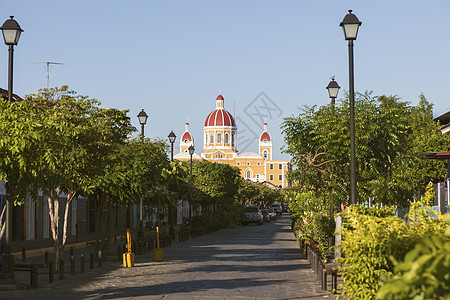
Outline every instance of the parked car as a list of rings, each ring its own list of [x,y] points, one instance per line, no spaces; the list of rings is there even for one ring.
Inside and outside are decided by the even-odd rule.
[[[244,215],[242,220],[242,224],[247,225],[245,224],[251,223],[255,223],[259,225],[262,225],[263,223],[263,216],[257,206],[247,206],[243,208]]]
[[[277,215],[282,215],[282,208],[281,204],[277,203],[273,203],[275,204],[272,204],[272,207],[275,211]]]
[[[272,208],[268,208],[269,216],[269,217],[271,220],[275,220],[277,219],[277,215],[274,209]]]
[[[260,209],[260,211],[263,216],[263,221],[265,221],[270,222],[270,218],[268,209]]]

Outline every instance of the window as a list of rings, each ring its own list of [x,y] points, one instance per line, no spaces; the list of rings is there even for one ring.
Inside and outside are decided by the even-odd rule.
[[[279,164],[279,170],[282,170],[283,169],[283,165],[281,164]]]
[[[264,150],[263,155],[263,159],[266,160],[268,159],[268,151],[266,150]]]
[[[214,142],[214,135],[212,134],[210,134],[210,144],[213,144]]]
[[[269,141],[266,139],[264,139],[263,142],[266,143]]]
[[[279,174],[281,175],[278,175],[278,180],[281,180],[279,181],[283,180],[283,175]]]
[[[223,158],[223,155],[220,153],[219,153],[214,156],[217,158]]]
[[[238,167],[240,164],[240,162],[237,162]]]
[[[251,178],[251,172],[252,171],[248,170],[246,172],[246,177],[247,179]]]
[[[232,134],[232,143],[233,147],[235,143],[235,136],[236,135]]]
[[[250,162],[247,162],[246,165],[250,165]]]
[[[185,138],[184,143],[188,143],[189,141],[190,140],[186,139]]]
[[[270,176],[269,174],[269,179],[272,180],[274,180],[274,177],[272,173]]]
[[[274,168],[273,164],[270,164],[269,166],[270,170],[273,170],[273,166]]]
[[[205,144],[209,143],[208,142],[208,134],[205,134]]]
[[[230,134],[226,133],[224,139],[224,143],[227,144],[229,143],[229,135]]]
[[[222,137],[221,133],[218,133],[217,136],[217,143],[222,143]]]
[[[259,166],[260,164],[258,161],[257,165]]]

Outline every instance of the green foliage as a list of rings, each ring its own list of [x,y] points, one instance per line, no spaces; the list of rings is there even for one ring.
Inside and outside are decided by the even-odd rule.
[[[365,299],[374,299],[380,287],[380,279],[384,276],[391,276],[395,270],[393,261],[402,259],[408,251],[412,249],[419,241],[436,233],[443,232],[444,224],[441,217],[429,208],[420,208],[420,203],[413,203],[410,208],[406,221],[394,216],[386,216],[387,211],[376,214],[356,205],[350,207],[346,213],[342,213],[343,221],[342,234],[343,240],[340,247],[344,256],[337,260],[345,266],[342,271],[344,280],[343,295],[348,298]]]
[[[235,199],[243,205],[258,204],[262,207],[266,207],[271,205],[272,203],[281,202],[283,198],[280,191],[276,189],[266,186],[260,183],[251,182],[251,181],[240,178],[239,181],[239,187],[238,192]]]
[[[425,189],[425,194],[422,198],[421,201],[425,204],[431,206],[435,205],[434,204],[434,187],[431,183],[427,185]]]
[[[445,178],[445,166],[442,162],[423,159],[421,154],[428,151],[449,151],[450,135],[442,135],[439,129],[439,124],[432,120],[432,106],[421,94],[419,106],[411,106],[394,96],[375,96],[367,92],[363,94],[357,94],[355,101],[355,132],[358,202],[367,203],[370,197],[373,203],[404,206],[413,199],[414,192],[423,192],[427,182]],[[292,156],[291,162],[292,170],[288,175],[289,179],[297,183],[301,187],[307,187],[318,191],[328,200],[332,195],[336,204],[346,204],[349,191],[349,109],[349,103],[347,97],[333,106],[313,107],[303,107],[298,116],[286,118],[282,125],[285,141],[284,151]]]
[[[410,251],[406,255],[403,262],[396,265],[394,271],[395,275],[388,278],[378,293],[378,299],[411,299],[424,300],[428,299],[445,300],[450,300],[450,214],[447,214],[444,219],[447,223],[447,227],[444,233],[425,238]]]
[[[319,197],[317,192],[312,190],[301,192],[293,190],[289,190],[285,192],[285,199],[289,204],[291,212],[291,219],[293,223],[294,229],[297,234],[298,238],[302,238],[312,244],[317,244],[324,255],[328,247],[328,239],[333,236],[335,227],[334,220],[331,220],[326,203]]]

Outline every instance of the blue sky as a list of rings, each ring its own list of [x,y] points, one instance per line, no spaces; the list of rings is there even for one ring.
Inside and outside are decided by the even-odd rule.
[[[50,67],[50,87],[66,84],[80,94],[99,99],[103,106],[129,110],[134,126],[139,127],[136,115],[143,108],[150,117],[144,131],[149,138],[165,138],[172,129],[179,138],[184,131],[184,123],[189,120],[199,153],[201,149],[203,123],[208,113],[215,108],[215,99],[220,89],[225,99],[225,108],[236,115],[238,130],[238,147],[241,152],[257,151],[257,139],[265,119],[274,140],[275,158],[289,158],[278,150],[283,144],[280,125],[284,117],[296,114],[301,105],[323,105],[329,102],[326,86],[333,74],[341,87],[341,97],[348,88],[348,48],[339,24],[349,9],[363,22],[355,46],[355,90],[360,91],[371,90],[376,95],[396,95],[415,105],[421,92],[434,104],[436,115],[450,110],[450,103],[448,99],[450,32],[450,2],[446,0],[413,1],[345,1],[274,1],[157,1],[141,0],[119,1],[107,0],[49,1],[1,0],[0,24],[13,15],[24,31],[15,50],[14,63],[14,92],[22,96],[46,87],[46,66],[35,62],[53,61],[66,64]],[[0,86],[6,89],[8,52],[5,44],[0,52]]]

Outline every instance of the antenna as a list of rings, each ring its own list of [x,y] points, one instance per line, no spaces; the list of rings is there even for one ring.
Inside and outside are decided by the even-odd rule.
[[[37,62],[33,64],[46,64],[47,66],[47,90],[49,89],[50,69],[50,65],[66,65],[63,63],[55,62],[51,62],[48,61],[44,62]]]

